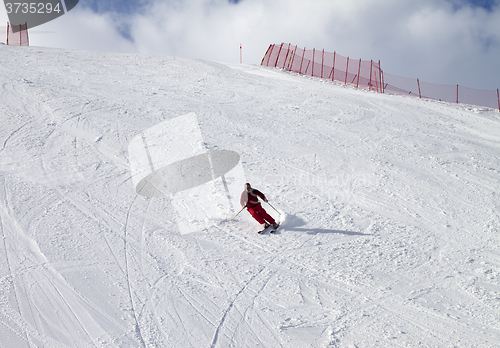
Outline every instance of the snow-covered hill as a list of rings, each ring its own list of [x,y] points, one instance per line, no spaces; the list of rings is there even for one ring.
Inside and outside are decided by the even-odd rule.
[[[0,290],[0,347],[460,347],[499,347],[500,341],[500,116],[497,111],[369,92],[268,68],[174,58],[0,46]],[[221,177],[180,193],[165,193],[150,197],[138,193],[138,162],[154,172],[154,162],[174,163],[165,147],[169,142],[191,152],[236,153],[240,159],[223,186]],[[280,216],[265,202],[263,207],[283,222],[276,235],[257,235],[258,226],[245,210],[230,222],[239,209],[238,195],[246,180],[265,193]],[[187,127],[171,125],[183,117],[189,118],[191,133],[173,138]]]

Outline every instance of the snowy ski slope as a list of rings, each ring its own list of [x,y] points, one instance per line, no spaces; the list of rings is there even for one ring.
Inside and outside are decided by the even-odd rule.
[[[254,65],[235,65],[189,59],[4,46],[0,47],[0,347],[7,347],[496,347],[500,346],[500,114],[493,110],[374,93]],[[178,193],[138,194],[137,184],[157,162],[173,163],[161,146],[179,146],[192,155],[204,159],[205,153],[239,154],[238,165],[224,176]],[[239,211],[238,195],[246,181],[265,193],[280,215],[264,202],[265,209],[283,222],[276,235],[257,235],[259,227],[246,211],[229,221]],[[189,114],[191,134],[172,138],[186,128],[170,126]],[[212,161],[206,169],[215,177]]]

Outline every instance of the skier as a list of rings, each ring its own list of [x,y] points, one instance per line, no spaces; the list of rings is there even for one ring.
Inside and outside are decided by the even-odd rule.
[[[249,212],[262,226],[264,230],[272,225],[272,228],[275,229],[279,226],[275,221],[264,209],[261,205],[259,198],[260,198],[267,203],[268,201],[264,194],[258,190],[251,187],[250,183],[245,183],[245,191],[242,192],[240,200],[241,207],[246,207]]]

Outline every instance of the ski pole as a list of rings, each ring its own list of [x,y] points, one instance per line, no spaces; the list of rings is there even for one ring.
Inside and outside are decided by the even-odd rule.
[[[247,205],[243,206],[243,208],[229,221],[235,220],[233,219],[237,217],[235,216],[237,216],[242,212],[240,211],[244,211],[243,210],[246,206]]]
[[[268,202],[265,203],[267,203],[280,215],[282,214]]]

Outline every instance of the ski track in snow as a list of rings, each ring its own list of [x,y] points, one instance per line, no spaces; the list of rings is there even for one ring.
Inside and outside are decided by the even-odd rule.
[[[22,47],[0,46],[0,145],[0,214],[2,245],[0,249],[0,347],[497,347],[500,341],[500,199],[500,116],[496,110],[370,92],[269,68],[184,59]],[[148,198],[137,195],[130,172],[128,146],[133,137],[163,121],[195,112],[207,148],[238,152],[248,182],[265,193],[281,217],[263,202],[264,209],[283,222],[275,234],[256,234],[259,227],[245,210],[233,221],[223,220],[200,232],[181,235],[170,198]]]

